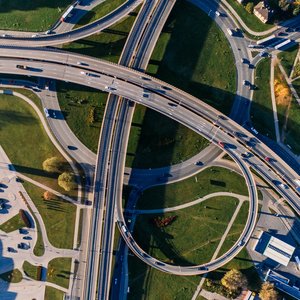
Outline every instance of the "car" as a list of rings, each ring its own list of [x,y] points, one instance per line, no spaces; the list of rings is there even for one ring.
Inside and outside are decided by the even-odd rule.
[[[218,144],[220,147],[224,148],[225,146],[225,144],[223,142],[219,141]]]
[[[244,243],[242,240],[238,242],[238,246],[242,246]]]
[[[30,236],[24,236],[23,239],[26,240],[32,240],[32,237]]]
[[[160,266],[164,266],[165,264],[159,261],[157,261],[154,263]]]
[[[283,183],[282,182],[279,186],[284,189],[287,189],[289,187],[285,184]]]
[[[80,71],[80,74],[85,75],[87,75],[87,73],[83,71]],[[106,88],[106,87],[105,86],[105,88]]]
[[[48,118],[50,116],[49,113],[48,109],[46,108],[44,108],[44,112],[46,117]]]
[[[52,32],[52,30],[48,30],[44,33],[47,34],[51,34]]]
[[[249,85],[249,82],[247,80],[243,80],[243,84],[244,86]]]
[[[7,247],[7,251],[10,252],[14,253],[17,252],[13,247]]]
[[[219,11],[217,11],[214,13],[218,16],[220,16],[221,15]]]
[[[145,98],[149,98],[149,93],[145,93],[144,91],[143,96]]]
[[[202,271],[200,270],[205,271],[209,270],[208,269],[207,267],[203,266],[199,267],[198,270]]]
[[[253,127],[250,128],[250,129],[253,133],[257,135],[258,133],[258,131]]]
[[[16,65],[16,68],[20,69],[24,69],[25,70],[29,68],[25,65]]]
[[[19,233],[22,234],[28,234],[29,233],[28,230],[27,230],[23,228],[19,228]]]
[[[196,161],[194,164],[198,166],[200,166],[204,164],[200,161]]]
[[[38,35],[37,34],[33,34],[32,37],[37,37]]]
[[[82,65],[82,62],[78,61],[77,62],[76,64],[78,65]]]
[[[271,158],[267,156],[264,158],[264,159],[269,162],[271,162]]]
[[[114,283],[116,285],[118,280],[119,279],[115,278]]]
[[[246,153],[241,153],[241,157],[246,158],[248,158],[248,152],[244,152]]]

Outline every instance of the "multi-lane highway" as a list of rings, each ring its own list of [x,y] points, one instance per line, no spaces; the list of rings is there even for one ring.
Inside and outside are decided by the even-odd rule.
[[[0,45],[19,46],[35,47],[46,46],[52,46],[70,42],[87,37],[91,35],[101,31],[119,21],[140,5],[144,1],[140,0],[129,0],[109,14],[100,19],[76,29],[70,31],[59,33],[55,33],[46,35],[34,36],[15,36],[0,37]]]
[[[59,53],[60,62],[66,60],[68,65],[31,61],[35,68],[39,66],[45,70],[44,76],[70,81],[87,85],[93,84],[93,87],[105,90],[105,87],[111,84],[113,77],[118,88],[112,92],[145,105],[163,113],[193,129],[201,134],[205,135],[204,128],[213,126],[212,130],[213,134],[214,138],[213,143],[219,140],[230,143],[228,150],[233,155],[231,147],[238,149],[243,152],[247,151],[246,144],[256,154],[246,160],[247,164],[255,168],[255,170],[270,182],[274,187],[278,191],[286,198],[296,211],[300,212],[298,196],[292,188],[284,189],[274,183],[275,180],[283,180],[292,187],[296,187],[292,180],[298,176],[293,170],[274,153],[260,142],[252,135],[242,127],[199,100],[169,85],[158,80],[130,69],[97,60],[92,63],[93,59],[81,57],[74,55]],[[95,76],[88,80],[83,82],[80,80],[82,76],[77,76],[81,72],[76,63],[79,59],[85,61],[93,71]],[[14,67],[17,62],[11,59],[6,62],[5,72],[13,72]],[[191,274],[207,272],[207,270],[191,270]],[[267,156],[273,158],[271,163],[263,160]],[[51,53],[47,53],[48,61],[53,59]],[[171,101],[178,106],[176,107],[168,105]],[[145,98],[145,89],[149,96]],[[269,168],[270,163],[275,172]],[[18,50],[26,54],[26,50]],[[31,52],[31,58],[34,54],[35,50]],[[98,73],[94,68],[98,69],[102,73]],[[163,270],[162,266],[154,265]],[[243,161],[237,155],[236,159]],[[277,173],[281,174],[282,178],[278,177]],[[133,245],[129,241],[128,236],[128,245]],[[24,75],[29,71],[24,70]],[[114,69],[120,69],[116,73]],[[196,116],[202,118],[197,120]],[[111,74],[108,76],[103,74]],[[195,123],[191,123],[194,119]],[[209,121],[209,125],[205,123]],[[213,129],[217,130],[215,133]]]
[[[107,299],[110,274],[112,241],[115,217],[115,204],[117,204],[117,218],[121,233],[127,244],[138,257],[150,265],[163,271],[181,275],[189,275],[205,273],[223,265],[240,251],[249,238],[254,227],[257,210],[257,197],[255,185],[249,167],[255,170],[277,190],[299,214],[300,210],[299,196],[295,190],[296,185],[293,180],[299,175],[284,161],[258,139],[239,125],[194,97],[167,84],[144,74],[106,62],[57,50],[1,47],[0,56],[8,59],[0,58],[0,72],[15,73],[17,64],[23,64],[29,67],[25,70],[18,70],[20,74],[64,80],[98,88],[116,95],[111,96],[107,106],[99,143],[95,184],[95,196],[89,248],[91,252],[88,262],[85,299],[91,299],[95,296],[100,250],[102,249],[98,299]],[[123,101],[120,97],[134,101],[156,110],[196,131],[223,149],[237,162],[245,176],[250,196],[250,204],[248,220],[241,237],[228,252],[216,260],[200,266],[186,267],[169,265],[152,258],[137,245],[126,226],[122,211],[121,196],[126,149],[133,107],[130,101]],[[149,22],[149,15],[154,9],[149,2],[145,3],[137,20],[140,24],[134,27],[124,49],[120,63],[138,69],[145,69],[156,39],[150,33],[150,29],[157,34],[160,32],[158,19],[164,11],[166,4],[174,1],[159,1],[161,10],[157,10],[153,21]],[[22,39],[18,38],[1,39],[0,44],[37,46],[54,45],[81,38],[101,30],[127,14],[142,1],[131,0],[108,16],[92,24],[71,32],[58,35]],[[245,78],[253,82],[253,70],[245,70],[245,65],[240,61],[245,56],[248,60],[247,41],[241,39],[230,43],[237,62],[238,78],[236,103],[231,116],[240,123],[248,117],[252,91],[244,89],[242,82]],[[202,9],[210,13],[222,9],[213,2],[205,1],[198,2]],[[222,29],[233,26],[232,20],[228,19],[218,23]],[[240,155],[245,152],[250,153],[246,159]],[[279,185],[278,182],[284,182],[289,188]],[[293,38],[299,38],[298,33],[293,33]],[[104,229],[102,225],[103,215],[105,216]],[[84,62],[84,66],[79,66],[77,62]],[[104,236],[101,240],[102,228]],[[147,39],[142,39],[142,33]],[[106,208],[106,215],[102,213]],[[102,244],[96,243],[102,240]]]

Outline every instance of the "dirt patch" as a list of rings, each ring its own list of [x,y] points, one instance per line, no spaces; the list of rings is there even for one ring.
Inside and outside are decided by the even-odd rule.
[[[276,100],[277,105],[288,106],[292,98],[292,96],[289,88],[285,81],[283,76],[282,74],[278,74],[277,78],[274,81],[274,89]]]

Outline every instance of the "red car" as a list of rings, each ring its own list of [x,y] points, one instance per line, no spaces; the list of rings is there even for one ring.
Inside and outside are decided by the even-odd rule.
[[[269,162],[271,161],[271,158],[269,157],[265,157],[265,160]]]
[[[218,144],[220,147],[224,148],[225,146],[225,144],[223,142],[219,141]]]

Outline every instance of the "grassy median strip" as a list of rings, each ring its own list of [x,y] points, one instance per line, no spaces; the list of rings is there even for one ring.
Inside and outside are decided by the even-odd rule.
[[[275,140],[275,132],[273,112],[271,95],[270,86],[270,59],[263,59],[258,65],[256,69],[255,76],[256,78],[255,83],[258,88],[254,91],[253,102],[252,100],[250,115],[251,113],[251,119],[254,126],[260,133],[269,137]]]
[[[156,186],[144,191],[137,204],[138,209],[153,209],[171,207],[178,205],[184,204],[215,192],[230,192],[244,195],[248,195],[248,190],[244,178],[231,170],[219,167],[209,167],[196,175],[176,183],[165,185]]]
[[[47,280],[49,282],[56,284],[65,288],[69,288],[69,281],[71,273],[70,271],[71,269],[71,262],[72,262],[71,258],[55,258],[50,261],[48,265]]]
[[[0,20],[0,29],[16,30],[27,31],[45,31],[49,29],[60,17],[63,13],[67,6],[73,2],[70,0],[36,0],[32,1],[16,0],[10,0],[3,3],[1,1],[0,10],[1,17]]]
[[[45,191],[29,183],[25,182],[23,184],[28,194],[36,206],[43,219],[46,229],[47,234],[50,242],[53,246],[60,248],[67,248],[72,249],[73,247],[74,230],[75,224],[76,206],[55,196],[53,196],[50,200],[46,200],[42,197],[44,192]]]

